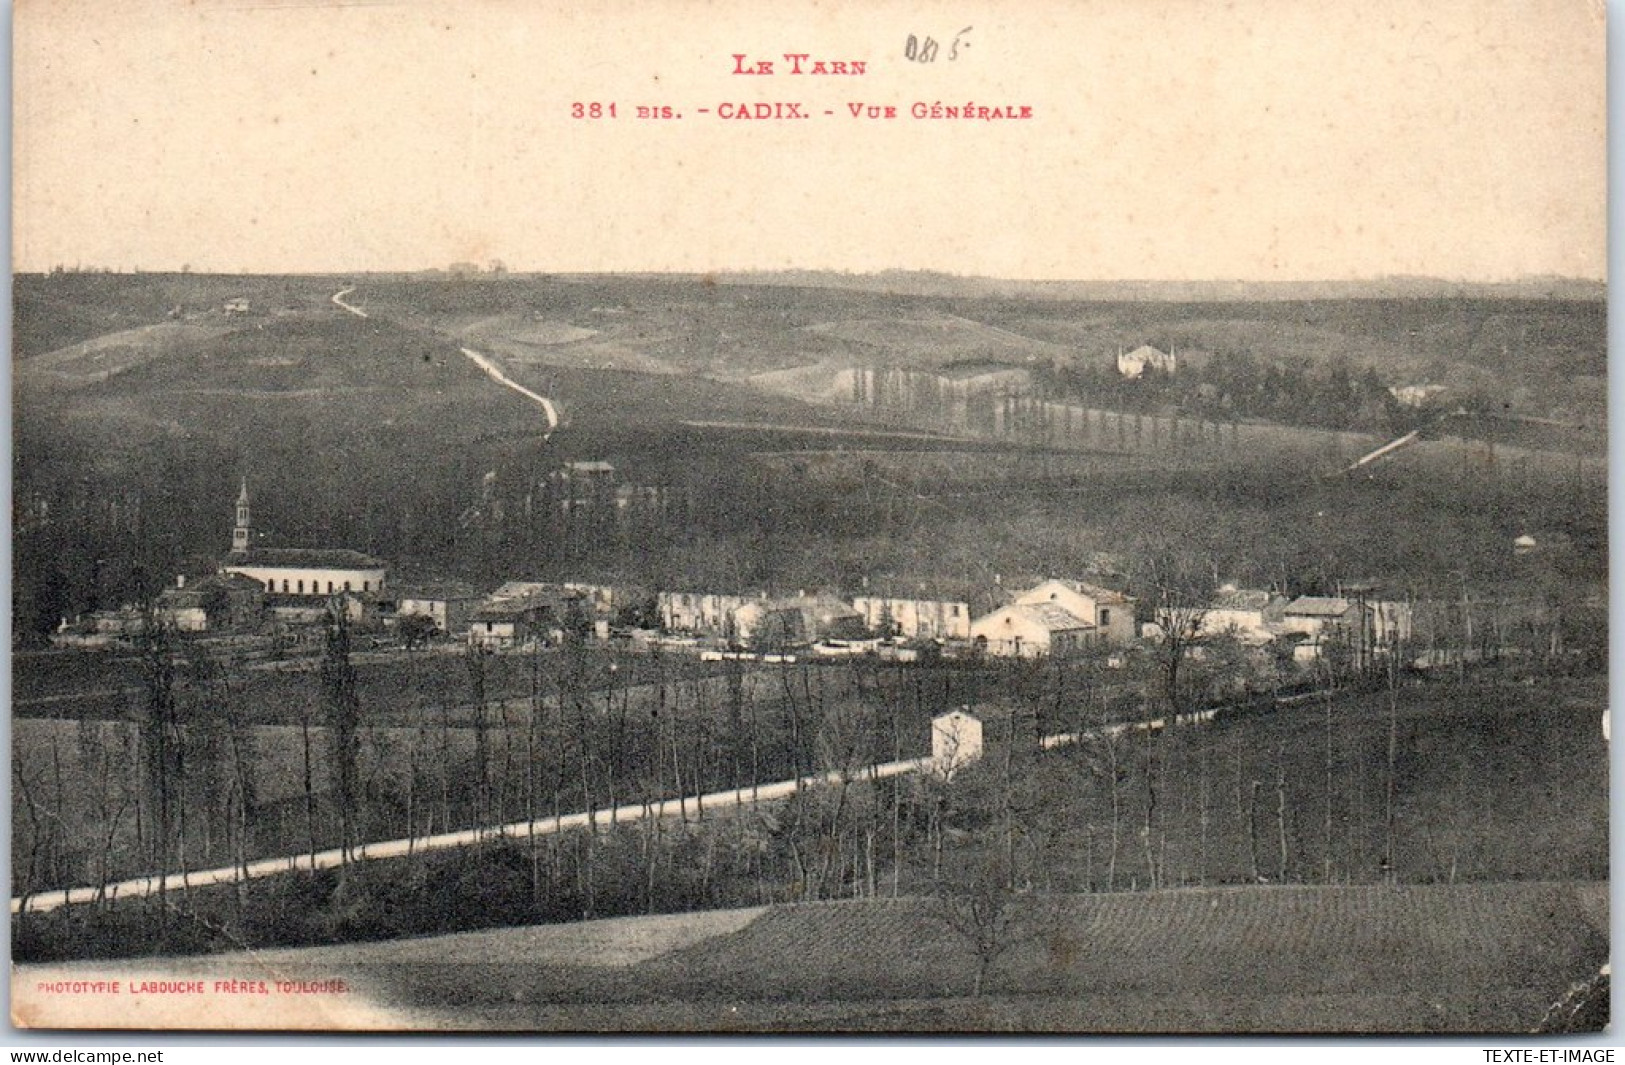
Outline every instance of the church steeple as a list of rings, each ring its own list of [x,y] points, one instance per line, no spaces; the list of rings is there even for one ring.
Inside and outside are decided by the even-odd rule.
[[[236,502],[236,513],[231,550],[233,554],[243,554],[249,550],[251,542],[251,520],[249,496],[245,477],[241,484],[239,495]]]

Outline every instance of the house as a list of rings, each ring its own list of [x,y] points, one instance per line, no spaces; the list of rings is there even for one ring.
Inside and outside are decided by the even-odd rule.
[[[1284,606],[1276,623],[1277,631],[1284,633],[1300,633],[1318,643],[1333,631],[1352,631],[1357,623],[1358,613],[1352,600],[1340,597],[1300,596]]]
[[[1124,647],[1135,642],[1134,600],[1116,591],[1082,581],[1050,579],[1027,591],[1017,595],[1014,602],[1027,605],[1043,603],[1055,604],[1077,617],[1091,622],[1100,638],[1109,646]]]
[[[980,719],[963,709],[947,712],[932,719],[932,749],[931,762],[933,771],[945,778],[951,777],[956,770],[979,759],[983,752],[983,727]]]
[[[469,586],[456,582],[426,582],[393,589],[395,619],[413,616],[424,616],[430,618],[441,633],[453,634],[465,631],[470,618],[482,602],[482,597]]]
[[[969,606],[965,602],[871,597],[858,597],[851,604],[868,631],[884,636],[896,636],[913,640],[969,640]]]
[[[1446,391],[1444,386],[1432,384],[1408,385],[1390,387],[1388,391],[1397,403],[1408,408],[1424,408],[1438,395]]]
[[[1093,624],[1052,603],[1010,605],[971,621],[970,635],[973,645],[986,654],[1004,657],[1026,658],[1073,653],[1099,637]]]
[[[185,576],[178,577],[176,585],[159,594],[155,607],[158,619],[182,632],[195,632],[250,629],[257,626],[264,614],[264,591],[259,581],[235,573],[205,577],[189,583]]]
[[[793,597],[751,600],[735,610],[732,619],[732,639],[745,646],[780,647],[829,639],[858,639],[866,635],[867,630],[861,614],[849,605],[831,596],[803,593]]]
[[[764,597],[691,592],[662,592],[656,596],[659,624],[663,630],[709,636],[730,637],[734,635],[734,614],[739,608],[752,601]]]
[[[570,593],[559,590],[502,599],[489,599],[469,616],[467,633],[469,645],[476,647],[502,649],[521,647],[537,641],[552,642],[561,639],[572,620],[571,614],[581,612],[579,599]]]
[[[792,606],[780,601],[760,599],[744,603],[731,615],[730,641],[741,646],[764,649],[781,649],[792,645],[809,643],[812,639],[803,614]]]
[[[1142,345],[1127,353],[1118,352],[1116,365],[1119,372],[1124,378],[1135,379],[1142,377],[1148,368],[1154,371],[1173,375],[1177,367],[1177,356],[1172,353],[1165,353],[1150,345]]]
[[[614,586],[592,584],[579,582],[565,582],[562,586],[564,590],[575,593],[580,597],[583,606],[592,618],[607,620],[612,618],[618,606],[623,605],[617,601],[625,596],[618,597]]]
[[[250,302],[247,298],[241,297],[235,297],[224,301],[223,308],[225,312],[232,315],[247,314],[251,308]]]
[[[1263,590],[1239,589],[1232,585],[1225,585],[1202,613],[1197,635],[1201,637],[1231,635],[1245,643],[1260,644],[1267,643],[1276,636],[1275,622],[1286,602],[1286,598]]]

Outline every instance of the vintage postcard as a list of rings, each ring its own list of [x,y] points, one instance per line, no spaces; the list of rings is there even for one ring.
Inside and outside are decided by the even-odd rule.
[[[1589,0],[840,2],[461,0],[19,0],[15,19],[10,1016],[19,1028],[504,1030],[569,1032],[1589,1033],[1609,1019],[1604,8]]]

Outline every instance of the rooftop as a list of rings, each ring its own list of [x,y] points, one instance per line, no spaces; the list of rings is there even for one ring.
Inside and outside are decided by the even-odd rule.
[[[225,568],[246,566],[263,567],[358,569],[383,569],[387,564],[383,561],[350,549],[298,548],[255,548],[245,552],[232,554],[225,561]]]
[[[1093,599],[1098,603],[1106,605],[1125,604],[1132,600],[1120,592],[1084,581],[1060,578],[1053,578],[1040,585],[1052,583],[1059,584],[1083,596]]]
[[[1053,632],[1069,631],[1095,628],[1093,624],[1080,618],[1061,607],[1051,603],[1013,605],[1007,609],[1035,622]]]
[[[1351,604],[1348,599],[1329,597],[1303,596],[1292,601],[1285,609],[1286,614],[1297,616],[1322,617],[1341,617],[1349,612]]]
[[[1275,597],[1269,591],[1242,589],[1232,589],[1228,591],[1222,591],[1212,600],[1211,609],[1224,610],[1260,611],[1270,606]]]
[[[454,581],[419,581],[408,583],[395,583],[392,589],[395,598],[399,600],[411,599],[436,601],[441,600],[461,600],[482,598],[481,594],[470,585]]]

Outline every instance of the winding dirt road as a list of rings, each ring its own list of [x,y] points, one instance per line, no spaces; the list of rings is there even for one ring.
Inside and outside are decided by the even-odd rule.
[[[470,348],[462,347],[459,351],[495,381],[541,406],[548,421],[548,427],[543,436],[544,442],[560,426],[560,419],[556,406],[551,400],[519,384],[505,375],[492,359]],[[350,286],[334,294],[330,299],[335,305],[358,317],[365,319],[371,317],[367,312],[345,301],[344,297],[355,291],[355,286]]]

